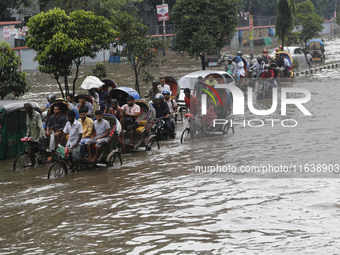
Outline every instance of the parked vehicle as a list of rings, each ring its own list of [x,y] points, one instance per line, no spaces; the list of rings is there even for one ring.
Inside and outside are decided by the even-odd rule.
[[[311,39],[307,44],[308,49],[308,53],[312,55],[313,59],[314,62],[318,62],[322,63],[325,62],[325,56],[324,52],[325,52],[324,46],[324,42],[322,40],[316,39]]]
[[[292,59],[297,59],[298,63],[299,61],[299,66],[308,66],[308,64],[306,60],[304,52],[302,48],[297,46],[290,46],[288,47],[284,47],[284,49],[283,51],[287,52],[291,55]],[[310,64],[313,65],[313,58],[311,54],[307,54],[307,58]],[[273,59],[276,52],[274,48],[269,54],[272,59]]]
[[[6,159],[15,158],[20,152],[24,151],[27,145],[21,142],[21,138],[25,137],[27,129],[26,126],[26,113],[24,110],[24,104],[29,101],[9,100],[1,100],[0,103],[0,161]],[[40,108],[38,104],[34,102],[29,102],[34,107],[32,108],[40,113]]]

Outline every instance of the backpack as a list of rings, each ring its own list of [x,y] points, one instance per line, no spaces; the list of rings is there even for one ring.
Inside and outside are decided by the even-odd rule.
[[[268,64],[268,59],[267,55],[262,55],[262,60],[266,63],[264,64]]]

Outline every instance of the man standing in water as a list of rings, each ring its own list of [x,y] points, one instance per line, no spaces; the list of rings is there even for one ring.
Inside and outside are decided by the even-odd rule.
[[[27,132],[26,137],[30,137],[34,141],[41,140],[42,142],[45,133],[44,130],[41,117],[39,113],[33,109],[32,105],[30,103],[26,103],[25,102],[24,107],[26,114],[26,120]],[[38,148],[38,144],[37,142],[33,142],[32,146],[33,150],[31,150],[29,156],[33,167],[36,163],[35,158],[35,153]]]

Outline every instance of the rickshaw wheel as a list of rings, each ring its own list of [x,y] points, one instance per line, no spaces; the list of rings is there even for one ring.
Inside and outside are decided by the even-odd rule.
[[[231,128],[233,134],[234,132],[234,126],[231,127],[230,123],[228,122],[224,130],[223,131],[223,135],[228,134],[229,129]]]
[[[52,179],[60,177],[65,176],[67,172],[67,167],[65,163],[61,161],[55,161],[51,166],[48,172],[48,176],[47,177],[48,179]]]
[[[155,150],[155,148],[159,149],[160,148],[158,140],[156,137],[152,137],[146,145],[146,151],[150,151],[154,148]]]
[[[186,128],[183,132],[181,136],[181,143],[187,142],[191,140],[190,133],[190,129]]]
[[[119,164],[122,165],[122,163],[121,156],[119,152],[114,152],[109,154],[106,166],[109,167],[115,167],[119,165]]]
[[[13,171],[16,171],[21,170],[25,168],[33,166],[31,160],[26,151],[23,151],[18,154],[14,162],[13,169]]]

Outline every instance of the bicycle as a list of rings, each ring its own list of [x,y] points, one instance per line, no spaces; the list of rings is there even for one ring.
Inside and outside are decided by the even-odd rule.
[[[54,178],[62,177],[66,175],[69,170],[73,172],[72,155],[68,156],[69,153],[68,150],[72,150],[71,148],[63,147],[64,146],[59,146],[55,153],[56,156],[58,156],[58,160],[53,163],[50,167],[48,172],[47,179]],[[82,165],[80,162],[79,169],[80,170],[82,169]]]
[[[44,146],[40,147],[40,145],[37,141],[30,139],[32,138],[24,137],[26,138],[21,138],[21,141],[28,145],[25,150],[21,152],[16,156],[13,167],[13,171],[16,171],[21,170],[28,167],[32,167],[33,165],[30,155],[32,154],[30,153],[34,153],[34,155],[36,163],[41,164],[45,164],[47,161],[47,154],[43,147]]]
[[[190,123],[190,119],[193,118],[193,115],[187,114],[186,113],[185,118],[188,122],[188,124],[184,131],[182,132],[181,139],[181,143],[188,142],[191,140],[191,134],[190,130],[194,128],[194,125],[196,126],[198,125],[193,124]],[[197,130],[192,130],[194,136],[193,139],[197,139],[204,138],[205,136],[205,131],[203,125],[200,125]]]

